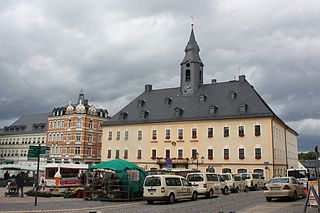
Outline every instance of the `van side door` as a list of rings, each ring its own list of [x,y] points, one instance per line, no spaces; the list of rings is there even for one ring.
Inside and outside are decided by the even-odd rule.
[[[190,198],[192,196],[193,188],[192,184],[187,181],[186,179],[182,178],[181,177],[183,188],[182,186],[183,194],[184,198]]]

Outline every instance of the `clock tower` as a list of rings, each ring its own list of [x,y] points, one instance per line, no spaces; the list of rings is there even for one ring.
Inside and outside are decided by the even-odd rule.
[[[185,49],[185,56],[183,60],[180,65],[181,66],[180,83],[180,87],[182,95],[187,96],[187,95],[191,95],[198,91],[199,87],[203,84],[203,66],[204,66],[200,58],[199,53],[200,49],[195,39],[193,28],[193,24],[191,25],[192,27],[190,37],[187,45]]]

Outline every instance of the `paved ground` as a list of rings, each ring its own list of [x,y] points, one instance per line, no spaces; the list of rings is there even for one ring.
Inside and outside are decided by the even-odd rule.
[[[112,202],[86,201],[82,199],[65,199],[60,197],[56,198],[46,198],[38,197],[38,206],[34,206],[34,197],[29,197],[27,196],[23,198],[15,197],[4,197],[5,188],[0,188],[0,212],[81,212],[123,212],[130,213],[169,212],[193,213],[194,212],[209,212],[226,213],[235,212],[243,213],[260,212],[265,213],[274,213],[278,212],[285,213],[303,212],[304,198],[294,202],[279,200],[281,201],[266,202],[262,191],[258,191],[245,193],[239,193],[227,195],[221,195],[220,197],[212,199],[207,199],[201,198],[196,201],[181,201],[175,204],[171,205],[159,202],[149,206],[145,201],[125,202]],[[310,213],[316,212],[318,210],[309,208],[307,212]],[[27,188],[26,191],[31,188]]]

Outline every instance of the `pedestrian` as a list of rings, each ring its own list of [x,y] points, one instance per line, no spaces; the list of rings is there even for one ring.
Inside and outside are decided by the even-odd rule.
[[[4,175],[4,180],[7,180],[5,181],[9,180],[10,176],[9,172],[7,171],[9,170],[7,170]]]
[[[42,192],[43,191],[45,191],[46,183],[46,181],[44,175],[42,175],[40,179],[40,184]]]
[[[25,180],[25,176],[23,172],[20,172],[16,177],[17,190],[18,194],[20,189],[21,193],[20,196],[22,199],[24,195],[23,194],[23,189],[25,182],[24,184]]]

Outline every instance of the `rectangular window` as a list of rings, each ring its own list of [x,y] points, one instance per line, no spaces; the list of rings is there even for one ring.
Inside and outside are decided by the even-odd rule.
[[[229,137],[229,127],[224,127],[224,137]]]
[[[68,143],[71,139],[71,134],[69,133],[67,133],[67,141]]]
[[[183,129],[178,129],[178,139],[182,140],[183,138]]]
[[[187,69],[186,72],[185,81],[188,82],[191,80],[191,74],[189,69]]]
[[[128,140],[129,136],[129,131],[125,131],[125,140]]]
[[[165,132],[166,137],[165,135],[166,140],[167,139],[170,139],[171,135],[170,134],[170,129],[166,129]]]
[[[239,148],[239,159],[244,159],[245,157],[244,148]]]
[[[142,130],[139,130],[138,133],[138,140],[141,140],[142,138]]]
[[[124,159],[128,159],[128,150],[124,150]]]
[[[238,133],[239,137],[244,137],[245,133],[244,128],[244,126],[238,126]]]
[[[102,135],[100,133],[98,136],[98,143],[101,143],[102,141]]]
[[[112,150],[107,150],[107,158],[111,158]]]
[[[77,119],[77,128],[80,127],[82,127],[82,120],[81,119]]]
[[[142,150],[138,149],[140,150],[137,150],[137,159],[141,159],[142,157]]]
[[[152,130],[152,139],[155,140],[157,139],[157,130],[153,129],[155,130]]]
[[[116,154],[117,155],[114,157],[118,159],[120,155],[120,150],[116,150]]]
[[[70,153],[70,147],[67,147],[66,150],[66,154],[69,155]]]
[[[93,135],[94,134],[90,133],[88,135],[88,142],[91,143],[93,142]]]
[[[254,126],[255,130],[255,136],[260,136],[261,134],[261,129],[260,125],[256,125]]]
[[[120,131],[117,131],[116,134],[116,140],[120,140]]]
[[[87,151],[87,155],[92,155],[92,148],[90,147],[88,147]]]
[[[64,121],[62,119],[61,124],[61,128],[64,128]]]
[[[89,129],[93,129],[93,120],[90,120],[89,125]]]
[[[197,138],[197,128],[192,128],[192,138],[195,139]]]
[[[168,150],[165,150],[165,153],[166,159],[170,159],[171,158],[170,154],[170,150],[166,149]]]
[[[108,134],[108,140],[112,140],[112,131],[109,131]]]
[[[68,123],[68,128],[71,128],[71,120],[69,118]]]
[[[229,159],[229,149],[224,149],[224,158],[225,160]]]
[[[76,142],[81,142],[81,133],[76,133]]]
[[[212,138],[213,136],[213,128],[211,127],[209,128],[208,129],[208,138]]]
[[[183,157],[183,150],[182,149],[178,149],[178,159],[182,159]]]
[[[213,149],[208,149],[208,159],[211,160],[213,159]]]
[[[194,159],[197,159],[197,153],[198,155],[197,150],[198,149],[194,149],[190,150],[192,151],[191,155],[192,153],[192,157],[190,158]]]
[[[81,151],[80,147],[75,147],[75,155],[80,155],[80,149]]]
[[[153,149],[152,152],[152,156],[151,157],[152,159],[156,159],[157,155],[157,153],[156,149]]]
[[[261,148],[255,148],[255,159],[261,159]]]

